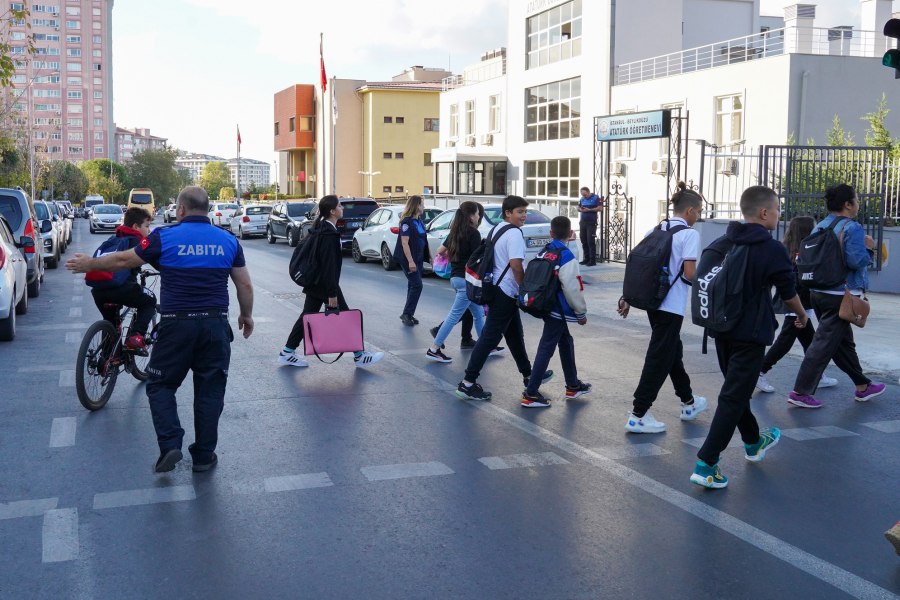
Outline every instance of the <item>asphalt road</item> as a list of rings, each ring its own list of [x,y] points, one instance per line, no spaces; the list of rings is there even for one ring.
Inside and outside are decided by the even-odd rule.
[[[542,389],[556,399],[551,409],[521,409],[521,380],[510,357],[490,358],[480,382],[495,393],[493,403],[464,403],[452,395],[469,353],[459,351],[457,330],[446,345],[455,362],[446,366],[424,360],[430,326],[443,318],[452,299],[449,284],[427,277],[416,328],[403,328],[398,318],[406,293],[403,274],[346,259],[341,283],[350,306],[364,310],[367,343],[389,355],[369,371],[355,369],[350,358],[304,369],[277,366],[276,359],[303,299],[287,275],[288,246],[259,239],[243,243],[256,290],[256,332],[249,340],[235,339],[225,409],[220,425],[219,467],[208,474],[191,474],[189,460],[164,477],[150,472],[158,451],[142,385],[123,374],[107,407],[93,414],[81,409],[74,391],[75,352],[84,329],[99,317],[82,280],[61,269],[47,272],[45,288],[20,323],[19,338],[0,349],[0,598],[745,598],[896,598],[900,591],[900,561],[881,534],[900,517],[900,390],[893,384],[881,398],[866,404],[853,403],[850,382],[821,393],[828,406],[816,412],[790,408],[780,395],[753,399],[761,424],[781,426],[786,436],[759,465],[745,461],[738,446],[725,451],[722,467],[731,480],[727,490],[708,491],[689,484],[697,447],[708,429],[711,413],[690,424],[678,421],[679,405],[668,383],[653,410],[668,426],[667,433],[639,436],[622,430],[649,334],[644,318],[620,320],[606,307],[575,332],[580,374],[596,391],[582,399],[565,402],[561,375]],[[721,379],[713,358],[690,349],[685,358],[696,391],[714,403]],[[77,219],[71,252],[93,250],[102,240]],[[191,382],[180,393],[182,422],[191,441]],[[789,357],[773,376],[779,388],[789,388],[797,360]],[[541,323],[524,315],[528,348],[536,348]]]

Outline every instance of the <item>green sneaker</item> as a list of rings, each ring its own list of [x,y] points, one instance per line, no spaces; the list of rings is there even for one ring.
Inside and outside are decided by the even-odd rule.
[[[764,457],[767,450],[778,443],[782,434],[778,428],[773,427],[761,430],[759,441],[755,444],[744,444],[745,448],[745,458],[750,461],[755,462],[760,462]]]
[[[717,489],[726,487],[728,483],[728,478],[721,473],[718,462],[714,465],[710,466],[701,460],[698,460],[693,473],[690,478],[690,482],[712,489]]]

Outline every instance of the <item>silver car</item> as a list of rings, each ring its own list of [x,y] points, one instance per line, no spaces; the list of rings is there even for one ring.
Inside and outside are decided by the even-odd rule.
[[[245,239],[251,236],[266,236],[269,215],[272,211],[272,205],[259,203],[240,206],[231,219],[229,227],[232,233],[242,239]]]
[[[28,307],[27,280],[27,266],[26,261],[16,242],[11,228],[5,217],[0,216],[0,341],[13,341],[16,331],[16,316],[26,314]]]
[[[43,248],[39,238],[39,224],[33,203],[30,197],[18,188],[0,188],[0,214],[5,217],[12,230],[14,239],[18,242],[21,253],[25,259],[27,264],[28,296],[32,298],[39,296],[44,274]]]
[[[57,269],[62,251],[62,238],[64,231],[59,224],[59,221],[54,221],[52,212],[49,203],[38,199],[34,204],[35,211],[37,215],[41,239],[43,250],[44,262],[47,268]]]
[[[117,227],[123,224],[124,216],[123,207],[115,204],[102,204],[92,207],[92,213],[90,217],[90,233],[107,232],[114,232]]]
[[[72,232],[72,224],[70,220],[66,218],[66,213],[64,208],[56,201],[47,201],[53,216],[52,221],[60,231],[60,239],[61,253],[64,255],[71,240]]]

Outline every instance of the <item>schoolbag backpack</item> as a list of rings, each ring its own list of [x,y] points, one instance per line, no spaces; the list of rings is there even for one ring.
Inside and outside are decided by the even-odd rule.
[[[490,303],[495,297],[500,284],[509,269],[509,264],[505,268],[495,282],[493,276],[495,258],[494,250],[496,242],[508,231],[516,228],[510,225],[504,227],[494,235],[498,226],[494,227],[473,252],[466,264],[465,276],[467,297],[472,302],[482,305]]]
[[[750,251],[749,245],[734,244],[724,253],[710,245],[702,253],[696,269],[696,280],[692,287],[691,310],[693,323],[713,332],[726,333],[732,330],[740,320],[745,310],[745,296],[744,289]]]
[[[98,289],[108,289],[118,287],[125,284],[131,276],[131,269],[112,272],[108,271],[94,271],[86,273],[85,278],[85,283],[90,287]],[[101,244],[93,254],[94,258],[121,251],[127,251],[133,247],[135,238],[128,236],[116,237],[118,236],[112,236]]]
[[[689,228],[685,225],[677,225],[664,230],[661,223],[630,252],[627,260],[623,285],[623,298],[630,306],[644,310],[657,310],[664,300],[672,285],[683,273],[683,264],[673,281],[669,269],[674,235],[680,231]]]
[[[319,237],[318,232],[314,230],[303,240],[298,243],[293,252],[289,264],[289,274],[291,278],[298,286],[305,287],[315,285],[319,277],[318,266],[318,262],[316,258]]]
[[[845,217],[838,217],[827,227],[817,230],[802,240],[796,262],[800,284],[807,288],[826,289],[839,287],[846,282],[848,271],[845,261],[841,240],[834,228],[841,222],[848,219]]]
[[[560,289],[559,272],[562,250],[550,249],[548,245],[533,259],[529,263],[525,271],[523,280],[519,287],[519,292],[517,298],[519,308],[530,315],[540,318],[547,316],[558,303],[558,293]]]

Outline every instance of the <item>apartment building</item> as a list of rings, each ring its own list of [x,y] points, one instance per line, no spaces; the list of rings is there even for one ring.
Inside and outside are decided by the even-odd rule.
[[[237,186],[239,182],[242,191],[246,191],[251,183],[257,187],[261,188],[268,187],[271,183],[271,165],[264,161],[241,157],[239,164],[237,157],[227,160],[226,165],[229,171],[232,183]],[[240,177],[238,181],[238,168],[240,168]]]
[[[316,86],[309,84],[298,84],[277,92],[274,97],[274,110],[275,120],[273,130],[274,148],[279,154],[276,178],[282,193],[292,195],[315,195],[316,169],[316,125],[317,119]]]
[[[114,148],[115,147],[114,161],[122,163],[131,161],[134,155],[140,152],[147,150],[165,149],[167,146],[167,138],[152,135],[149,129],[145,128],[135,128],[131,129],[119,127],[116,127]]]
[[[198,153],[182,153],[176,159],[176,165],[178,169],[188,170],[193,182],[198,182],[205,166],[210,162],[220,162],[224,163],[228,162],[225,158],[217,156]]]

